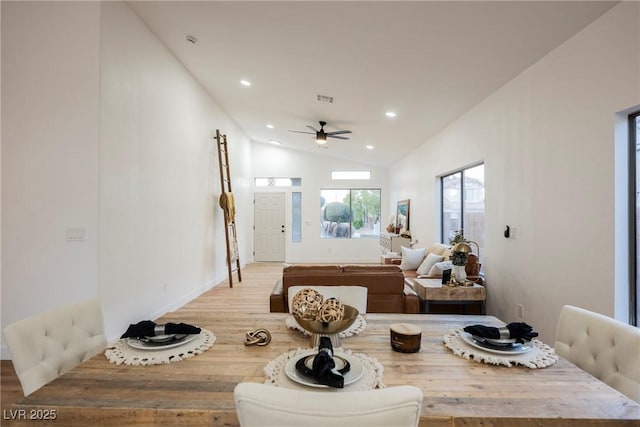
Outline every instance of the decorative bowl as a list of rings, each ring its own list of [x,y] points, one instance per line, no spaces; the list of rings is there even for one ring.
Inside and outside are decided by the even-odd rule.
[[[304,329],[312,334],[312,338],[311,340],[312,346],[316,346],[320,336],[329,336],[331,339],[334,347],[339,347],[340,345],[338,334],[349,328],[355,321],[360,312],[355,307],[344,304],[344,318],[340,320],[328,322],[324,322],[315,320],[303,319],[296,316],[293,316],[297,323]]]

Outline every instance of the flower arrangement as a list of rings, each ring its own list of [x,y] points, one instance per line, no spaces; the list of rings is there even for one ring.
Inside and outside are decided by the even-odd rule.
[[[449,242],[451,246],[455,245],[456,243],[465,242],[466,242],[466,240],[463,234],[463,230],[455,230],[453,233],[453,237],[449,237]]]

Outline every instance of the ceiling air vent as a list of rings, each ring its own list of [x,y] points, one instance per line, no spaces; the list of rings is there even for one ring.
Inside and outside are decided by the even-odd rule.
[[[334,97],[323,95],[318,94],[317,97],[317,101],[321,102],[330,103],[334,103]]]

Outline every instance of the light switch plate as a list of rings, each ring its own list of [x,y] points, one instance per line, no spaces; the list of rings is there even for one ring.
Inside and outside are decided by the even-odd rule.
[[[78,241],[84,241],[85,239],[86,232],[85,228],[80,228],[76,227],[74,228],[68,228],[67,227],[65,237],[66,235],[66,241],[71,241],[69,242]]]

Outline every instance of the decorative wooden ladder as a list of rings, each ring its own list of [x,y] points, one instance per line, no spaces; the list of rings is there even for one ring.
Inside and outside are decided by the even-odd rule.
[[[215,137],[217,144],[220,178],[222,192],[219,199],[219,203],[224,212],[226,248],[226,258],[228,269],[229,283],[229,287],[233,288],[232,263],[235,262],[239,282],[242,281],[235,220],[235,205],[232,190],[229,163],[227,138],[226,135],[221,135],[217,128]]]

